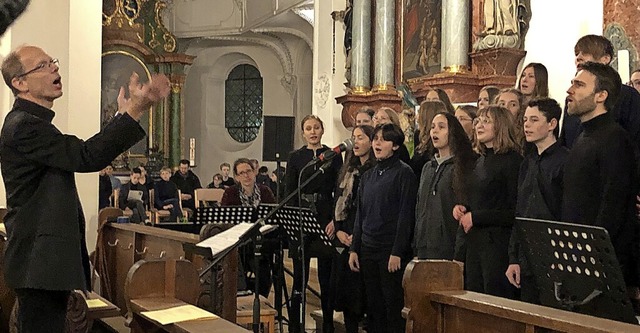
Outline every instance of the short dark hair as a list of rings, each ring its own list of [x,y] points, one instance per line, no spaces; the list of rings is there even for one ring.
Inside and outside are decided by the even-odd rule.
[[[190,163],[189,160],[183,159],[182,158],[179,162],[179,164],[186,165],[188,165],[189,167]]]
[[[251,169],[255,171],[253,165],[249,159],[245,158],[240,158],[236,160],[233,165],[233,171],[235,176],[237,171],[237,166],[241,164],[248,164],[251,168]]]
[[[132,169],[131,174],[141,174],[142,172],[140,168],[136,167]]]
[[[375,127],[373,135],[375,137],[378,132],[382,132],[382,138],[386,141],[391,141],[394,145],[399,146],[403,145],[405,137],[403,132],[400,127],[395,124],[391,123],[381,124]]]
[[[621,79],[617,71],[610,66],[595,62],[586,62],[579,65],[577,70],[583,70],[593,74],[596,78],[595,82],[594,93],[603,91],[607,91],[608,94],[604,104],[607,111],[613,110],[620,94],[622,83]]]
[[[222,170],[222,168],[226,166],[226,167],[231,168],[231,165],[229,163],[225,162],[221,164],[220,163],[219,169]]]
[[[590,34],[592,35],[586,35],[580,38],[576,43],[574,48],[574,52],[576,56],[581,52],[592,56],[596,59],[598,59],[606,55],[610,56],[610,61],[613,60],[614,54],[614,49],[612,44],[605,36],[596,35]]]
[[[551,98],[534,98],[528,103],[528,107],[537,107],[540,112],[543,113],[549,123],[552,119],[556,119],[559,125],[555,128],[553,133],[556,138],[559,136],[560,118],[561,118],[562,110],[558,102]]]
[[[259,173],[268,173],[268,167],[264,166],[261,166],[258,170]]]

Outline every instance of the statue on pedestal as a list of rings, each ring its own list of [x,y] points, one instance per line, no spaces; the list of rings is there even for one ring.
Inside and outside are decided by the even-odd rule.
[[[523,47],[524,37],[528,28],[530,17],[530,5],[529,0],[484,0],[483,7],[483,27],[474,46],[475,51],[494,48],[514,48],[519,49]]]

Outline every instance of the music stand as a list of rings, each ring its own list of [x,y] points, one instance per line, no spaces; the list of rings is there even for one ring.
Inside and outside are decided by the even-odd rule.
[[[235,206],[225,206],[223,207],[199,207],[196,212],[196,223],[201,224],[217,223],[228,224],[251,223],[255,222],[254,211],[255,213],[255,207]]]
[[[608,233],[604,228],[560,222],[521,218],[517,218],[515,223],[526,257],[534,274],[539,290],[541,305],[634,324],[639,324],[628,297],[624,280]]]
[[[275,222],[284,230],[290,241],[296,244],[300,244],[300,209],[302,212],[302,225],[305,235],[310,236],[316,236],[321,240],[323,245],[335,250],[331,240],[317,220],[316,215],[310,208],[302,208],[291,206],[285,206],[275,213]]]

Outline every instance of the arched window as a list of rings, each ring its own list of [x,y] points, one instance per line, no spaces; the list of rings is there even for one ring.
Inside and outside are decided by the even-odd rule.
[[[244,64],[235,67],[230,73],[225,83],[225,126],[232,138],[239,142],[245,143],[253,141],[257,136],[262,124],[263,94],[263,82],[259,71],[255,66]]]

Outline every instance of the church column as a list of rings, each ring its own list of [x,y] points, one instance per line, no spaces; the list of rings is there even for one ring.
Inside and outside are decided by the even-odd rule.
[[[442,45],[441,49],[447,51],[441,53],[441,62],[442,70],[448,72],[458,72],[467,70],[469,46],[469,0],[443,0],[442,5]]]
[[[169,151],[168,162],[169,166],[177,166],[182,157],[182,146],[183,123],[182,100],[181,95],[183,82],[172,80],[171,85],[171,92],[169,98],[170,102],[169,109]]]
[[[351,64],[351,91],[354,93],[363,93],[369,90],[370,86],[370,51],[371,29],[371,4],[370,0],[353,0],[353,7],[352,35]]]
[[[395,61],[394,57],[395,33],[395,0],[377,0],[375,5],[376,21],[375,34],[374,85],[373,90],[387,90],[395,85],[394,76],[394,67]]]

